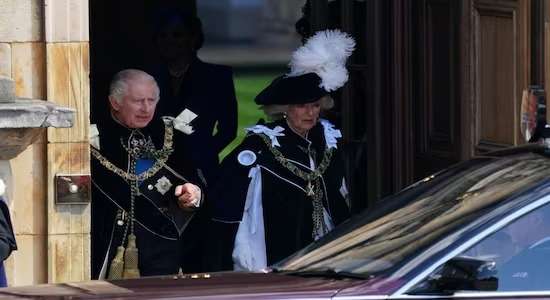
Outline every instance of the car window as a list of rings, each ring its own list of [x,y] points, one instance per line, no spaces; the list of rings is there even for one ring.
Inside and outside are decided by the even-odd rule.
[[[443,282],[454,282],[457,290],[483,290],[482,283],[487,283],[490,278],[494,285],[486,290],[513,292],[530,291],[550,291],[550,204],[546,204],[518,218],[452,259],[432,273],[420,284],[414,289],[416,293],[429,292],[436,292]],[[456,265],[463,267],[466,261],[471,265],[475,263],[475,268],[458,276]],[[452,286],[446,286],[446,289],[456,290]]]
[[[500,202],[531,188],[550,177],[550,159],[530,152],[499,159],[482,159],[463,164],[427,179],[386,200],[390,207],[384,214],[374,216],[368,213],[359,215],[330,234],[274,266],[277,270],[294,271],[332,270],[368,276],[388,276],[427,249],[442,239],[449,240],[447,244],[453,243],[448,239],[452,233],[470,226],[494,210]],[[419,264],[424,260],[428,260],[430,256],[421,256]]]

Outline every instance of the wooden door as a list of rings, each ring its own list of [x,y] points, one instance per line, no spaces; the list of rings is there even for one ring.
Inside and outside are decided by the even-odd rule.
[[[364,0],[344,1],[310,0],[314,30],[337,26],[358,37],[360,47],[356,51],[349,65],[350,79],[339,102],[340,124],[344,131],[348,169],[356,208],[375,207],[379,198],[399,190],[413,181],[477,154],[523,142],[519,133],[519,108],[522,90],[530,84],[544,82],[543,61],[530,53],[534,46],[537,53],[541,53],[542,37],[531,45],[531,35],[543,32],[540,22],[535,22],[530,13],[544,0]],[[332,15],[339,17],[337,23],[331,23]],[[539,24],[536,31],[532,29],[531,22]],[[358,18],[358,11],[364,14]]]
[[[460,63],[459,24],[459,1],[449,0],[423,0],[414,2],[413,11],[413,26],[417,30],[413,30],[413,68],[412,85],[414,152],[413,161],[414,179],[419,179],[444,168],[459,161],[461,145],[460,135],[461,129],[460,115],[461,99],[459,68]]]
[[[420,0],[413,8],[414,23],[413,46],[413,75],[414,177],[418,179],[454,163],[488,151],[523,143],[519,128],[519,114],[522,90],[532,83],[531,79],[531,18],[532,2],[515,0]]]
[[[531,60],[531,47],[530,43],[531,29],[530,23],[531,1],[513,0],[472,0],[467,2],[462,9],[467,12],[463,17],[465,31],[463,36],[464,70],[464,91],[466,95],[462,111],[463,115],[464,145],[462,154],[464,158],[509,146],[523,143],[519,128],[520,124],[519,120],[522,90],[530,84]]]

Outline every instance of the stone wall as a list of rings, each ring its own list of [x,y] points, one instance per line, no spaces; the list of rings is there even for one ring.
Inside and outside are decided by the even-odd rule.
[[[13,223],[19,250],[13,253],[6,263],[6,269],[9,285],[21,285],[45,282],[47,278],[46,273],[46,184],[46,137],[44,133],[39,141],[29,147],[16,158],[10,161],[12,172],[12,186],[8,186],[8,191]],[[43,40],[42,11],[42,1],[34,0],[0,0],[0,74],[15,79],[16,96],[20,97],[46,99],[46,94],[45,84],[46,80],[45,47]]]
[[[89,174],[89,152],[88,143],[89,107],[88,0],[0,0],[0,75],[15,79],[16,93],[18,97],[45,99],[77,110],[74,127],[69,129],[50,129],[16,158],[10,161],[13,185],[9,188],[10,206],[19,249],[5,262],[9,285],[24,285],[48,282],[77,281],[89,279],[90,259],[90,220],[89,205],[55,205],[54,175],[60,173]]]
[[[90,278],[90,205],[56,205],[53,184],[55,174],[90,174],[89,165],[89,145],[88,140],[90,91],[89,84],[89,55],[88,0],[45,0],[47,80],[47,99],[61,105],[77,109],[74,127],[66,129],[48,129],[47,139],[48,143],[47,152],[48,161],[47,178],[48,252],[48,282],[78,281]]]

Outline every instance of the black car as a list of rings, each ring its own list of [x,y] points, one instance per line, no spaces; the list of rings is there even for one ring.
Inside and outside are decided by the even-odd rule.
[[[100,281],[81,283],[9,288],[0,290],[0,296],[14,297],[21,296],[87,298],[254,299],[476,299],[550,298],[550,148],[538,145],[531,145],[489,154],[461,163],[427,178],[384,200],[380,209],[358,215],[338,227],[326,236],[274,266],[266,273],[248,273],[230,272],[206,274],[193,274],[106,282]]]

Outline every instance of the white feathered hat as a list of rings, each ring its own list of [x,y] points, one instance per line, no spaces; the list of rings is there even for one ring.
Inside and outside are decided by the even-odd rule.
[[[355,41],[347,34],[338,30],[327,30],[318,32],[306,41],[306,43],[295,51],[289,64],[290,68],[290,73],[278,77],[255,98],[256,103],[261,105],[280,104],[296,104],[313,102],[317,100],[321,97],[343,86],[348,81],[348,72],[345,65],[347,59],[351,54],[355,46]]]
[[[346,33],[339,30],[327,30],[320,31],[306,41],[306,43],[295,51],[289,64],[291,71],[286,75],[290,77],[299,76],[308,73],[315,73],[321,78],[321,82],[319,86],[330,92],[342,87],[348,81],[348,72],[345,65],[348,58],[353,52],[355,45],[354,39]]]

